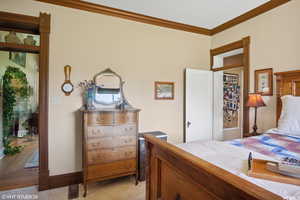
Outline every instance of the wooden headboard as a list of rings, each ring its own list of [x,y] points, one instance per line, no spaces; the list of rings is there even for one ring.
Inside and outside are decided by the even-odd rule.
[[[300,70],[297,70],[293,71],[279,72],[275,73],[276,79],[276,94],[277,98],[276,112],[276,116],[277,124],[280,117],[282,106],[281,97],[285,95],[287,95],[300,96]]]

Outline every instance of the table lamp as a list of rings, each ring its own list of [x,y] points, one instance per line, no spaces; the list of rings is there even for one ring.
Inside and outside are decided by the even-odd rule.
[[[266,106],[266,105],[263,100],[261,94],[257,93],[250,93],[248,99],[248,101],[246,105],[248,107],[254,107],[255,111],[255,118],[254,122],[253,131],[252,135],[258,135],[257,130],[258,129],[257,126],[256,122],[257,120],[257,109],[258,107],[262,107]]]

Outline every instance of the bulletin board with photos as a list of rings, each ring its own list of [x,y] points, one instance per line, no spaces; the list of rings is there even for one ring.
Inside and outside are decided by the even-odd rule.
[[[239,119],[240,101],[240,97],[241,93],[240,89],[239,76],[238,74],[224,73],[223,80],[224,85],[223,98],[223,128],[235,128],[239,127]]]

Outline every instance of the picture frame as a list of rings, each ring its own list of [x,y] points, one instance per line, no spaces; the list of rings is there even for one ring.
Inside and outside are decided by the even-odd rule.
[[[155,84],[155,99],[158,100],[174,100],[174,89],[175,85],[174,82],[164,82],[156,81]]]
[[[267,68],[265,69],[256,70],[255,73],[255,93],[259,93],[263,96],[273,96],[273,69],[271,68]]]
[[[26,53],[20,52],[9,52],[9,59],[13,62],[23,67],[24,69],[26,66]]]

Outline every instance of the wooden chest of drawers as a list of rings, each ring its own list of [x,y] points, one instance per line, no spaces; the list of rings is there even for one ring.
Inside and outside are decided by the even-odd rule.
[[[129,175],[135,175],[138,177],[137,147],[138,121],[138,114],[139,110],[135,109],[125,110],[112,109],[110,110],[83,111],[83,180],[86,196],[87,185],[88,183]]]

